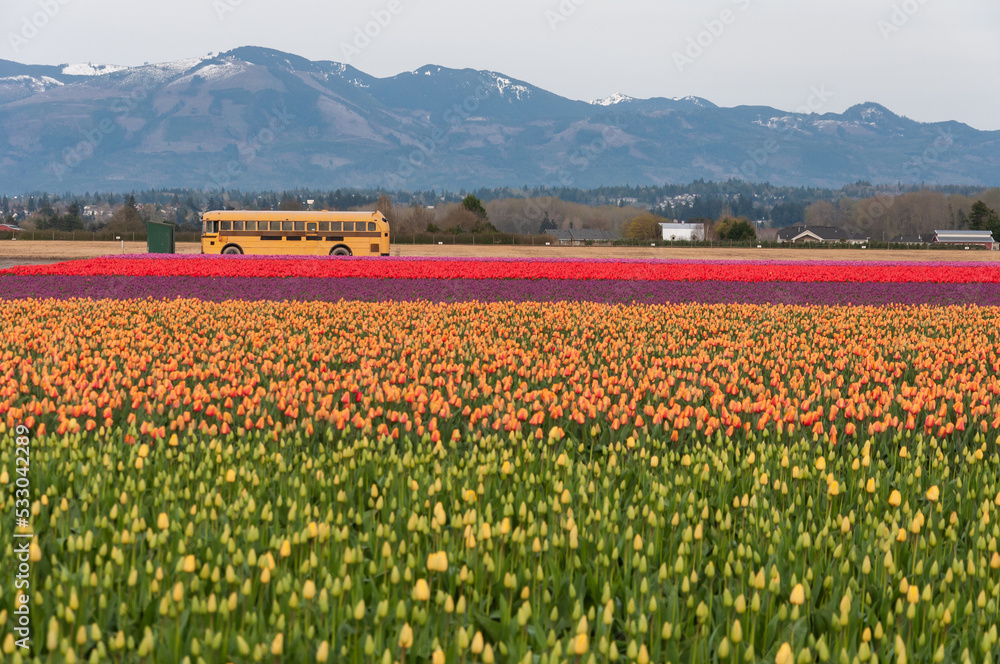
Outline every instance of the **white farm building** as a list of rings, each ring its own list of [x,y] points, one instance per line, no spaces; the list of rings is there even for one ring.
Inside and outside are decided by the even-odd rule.
[[[705,238],[705,229],[703,223],[660,223],[663,241],[703,241]]]
[[[936,230],[933,242],[941,244],[963,245],[984,247],[990,249],[994,249],[996,244],[991,231],[959,230]]]

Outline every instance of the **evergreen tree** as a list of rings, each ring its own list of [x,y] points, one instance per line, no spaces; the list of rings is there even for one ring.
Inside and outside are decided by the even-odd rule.
[[[969,228],[973,230],[992,231],[996,241],[1000,238],[1000,215],[994,210],[989,207],[981,200],[974,203],[968,217]]]
[[[462,201],[462,206],[485,221],[488,219],[487,213],[480,199],[472,194],[468,194]]]
[[[725,240],[739,242],[750,241],[756,239],[756,230],[753,223],[749,220],[745,218],[728,218],[723,220],[717,228],[717,232],[721,240]]]
[[[543,219],[540,226],[539,234],[544,234],[548,230],[553,230],[557,228],[557,225],[550,219],[548,211],[545,211]]]

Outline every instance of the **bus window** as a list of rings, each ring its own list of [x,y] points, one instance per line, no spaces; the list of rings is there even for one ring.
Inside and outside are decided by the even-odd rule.
[[[284,231],[292,231],[293,229],[293,222],[289,221],[284,221],[286,222],[281,222],[282,224],[282,228],[280,228]]]
[[[249,231],[253,231],[256,230],[256,222],[254,221],[246,221],[245,224],[245,230]]]
[[[221,224],[221,230],[224,231],[228,231],[232,230],[231,227],[231,222],[229,221],[222,221]]]
[[[377,224],[374,222],[368,222],[368,231],[377,231]]]
[[[317,228],[317,224],[314,222],[309,222],[306,226],[306,230],[309,232],[316,232]]]
[[[319,222],[319,231],[322,232],[329,231],[330,229],[330,222]]]
[[[330,231],[335,232],[337,232],[342,230],[342,222],[330,222]]]
[[[270,230],[273,231],[280,231],[281,229],[281,222],[275,221],[271,221],[270,224]]]
[[[305,229],[305,222],[301,221],[298,221],[294,222],[294,230],[297,231],[304,231]]]
[[[343,222],[343,230],[346,231],[353,231],[354,229],[354,222]]]
[[[234,221],[233,224],[233,230],[236,231],[242,231],[244,228],[244,222],[242,221]]]

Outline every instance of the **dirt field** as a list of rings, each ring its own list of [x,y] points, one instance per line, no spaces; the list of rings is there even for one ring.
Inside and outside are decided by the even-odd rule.
[[[476,257],[545,257],[611,259],[698,259],[773,260],[855,260],[1000,262],[1000,252],[976,251],[802,249],[696,248],[557,247],[523,246],[415,245],[399,244],[392,245],[391,254],[395,256]],[[134,254],[146,254],[146,243],[125,243],[124,248],[119,242],[5,241],[0,243],[0,268],[16,265],[46,263],[107,255]],[[181,254],[200,254],[200,245],[196,243],[179,243],[176,250]]]

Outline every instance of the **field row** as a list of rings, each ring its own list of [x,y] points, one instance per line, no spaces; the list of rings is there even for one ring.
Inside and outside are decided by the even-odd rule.
[[[625,280],[471,279],[268,278],[260,277],[152,277],[102,276],[85,278],[62,276],[9,276],[0,277],[0,299],[73,298],[108,299],[176,299],[193,298],[217,302],[232,300],[337,302],[341,300],[371,302],[589,302],[611,304],[731,303],[844,306],[927,305],[942,306],[1000,306],[1000,288],[993,284],[975,283],[743,282],[703,281],[692,282]]]
[[[555,259],[357,258],[348,260],[332,257],[246,256],[161,256],[153,254],[139,257],[130,256],[98,258],[54,264],[12,267],[0,273],[25,276],[52,275],[88,277],[104,276],[150,277],[360,278],[373,279],[584,280],[700,282],[705,281],[744,282],[840,282],[873,284],[880,283],[1000,283],[1000,266],[942,262],[922,263],[812,261],[808,262],[766,261],[603,260]]]
[[[0,370],[12,381],[0,391],[0,414],[10,427],[22,417],[58,433],[98,427],[133,427],[160,439],[175,431],[237,431],[356,423],[355,427],[398,436],[403,433],[467,436],[478,430],[515,431],[531,436],[557,425],[585,438],[595,425],[605,432],[643,430],[680,440],[707,440],[717,431],[795,430],[830,436],[918,430],[962,439],[1000,429],[998,309],[928,308],[842,308],[735,305],[616,306],[526,303],[432,305],[424,303],[208,303],[196,300],[154,301],[10,301],[2,311]]]

